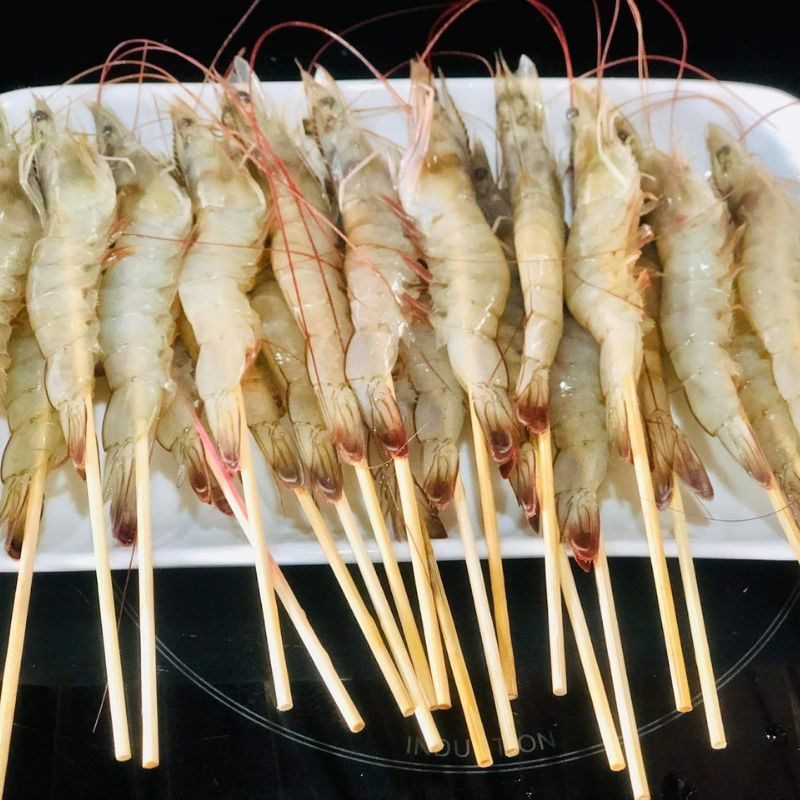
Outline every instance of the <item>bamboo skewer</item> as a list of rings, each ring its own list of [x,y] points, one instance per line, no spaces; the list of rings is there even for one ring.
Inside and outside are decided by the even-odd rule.
[[[127,713],[119,645],[113,587],[110,568],[97,443],[92,400],[88,395],[85,399],[86,421],[85,474],[95,561],[95,568],[108,689],[108,695],[116,760],[123,761],[130,759],[131,755]]]
[[[605,548],[601,537],[597,556],[593,565],[606,646],[625,753],[634,800],[650,800],[650,792],[642,756],[641,748],[628,679]]]
[[[516,698],[518,693],[513,651],[497,520],[497,515],[491,479],[490,461],[483,435],[474,408],[471,391],[468,395],[473,442],[479,486],[482,516],[487,549],[496,633],[508,692],[511,699]]]
[[[425,552],[425,539],[421,527],[413,478],[408,457],[399,457],[393,459],[400,497],[400,502],[408,534],[408,540],[427,653],[433,684],[435,707],[439,709],[449,708],[451,704],[447,673],[431,583],[431,579]]]
[[[277,709],[282,711],[291,709],[293,705],[287,667],[286,663],[272,573],[268,568],[269,556],[263,524],[250,444],[244,404],[241,388],[239,388],[237,399],[241,423],[240,470],[249,528],[252,532],[251,543],[256,552],[256,568],[260,598],[264,620],[270,666],[275,686]]]
[[[203,427],[196,418],[195,426],[201,439],[208,464],[245,536],[253,547],[256,560],[263,559],[261,569],[272,576],[274,588],[324,683],[351,732],[358,732],[364,729],[364,722],[336,671],[326,651],[319,640],[278,565],[266,549],[259,549],[254,546],[254,533],[241,498],[233,485]]]
[[[505,754],[512,757],[519,753],[519,741],[517,736],[498,644],[495,632],[479,557],[477,552],[475,536],[461,478],[457,477],[453,500],[471,589],[493,696]]]
[[[427,747],[432,754],[442,749],[443,743],[435,724],[429,707],[389,604],[351,508],[344,493],[336,507],[369,595],[396,663],[415,705],[415,715]]]
[[[360,594],[347,567],[338,551],[333,537],[319,509],[307,491],[301,488],[294,492],[328,561],[345,598],[371,650],[403,717],[410,716],[414,711],[414,704],[381,635],[377,625]]]
[[[727,745],[725,732],[720,709],[713,666],[711,659],[696,575],[692,558],[686,520],[680,487],[677,474],[673,478],[673,495],[672,499],[673,519],[673,535],[676,542],[679,562],[693,645],[700,681],[706,719],[712,749],[724,749]]]
[[[642,420],[639,407],[636,383],[633,375],[629,375],[624,384],[625,406],[630,440],[636,477],[644,520],[662,627],[676,707],[681,713],[692,709],[690,692],[665,554],[657,506],[655,500]]]
[[[441,631],[462,708],[476,763],[481,767],[491,766],[493,762],[485,731],[464,657],[460,644],[449,604],[445,592],[440,572],[427,533],[425,539],[427,559]]]
[[[434,708],[436,704],[432,676],[425,652],[389,533],[384,519],[372,474],[367,463],[353,465],[366,507],[372,531],[378,546],[389,584],[390,590],[398,615],[403,633],[414,668],[429,707]]]
[[[568,614],[573,631],[599,729],[611,771],[619,771],[625,768],[625,763],[607,694],[604,685],[568,557],[564,549],[559,547],[560,584]]]
[[[546,583],[548,626],[552,689],[554,695],[559,696],[567,693],[567,682],[562,611],[559,562],[561,549],[560,544],[560,532],[556,515],[553,470],[553,460],[551,434],[549,427],[537,439],[537,469],[539,496],[539,501],[542,512],[542,525],[545,549],[544,559]]]
[[[147,769],[158,767],[159,759],[156,635],[155,623],[152,524],[149,459],[151,454],[148,436],[142,436],[136,441],[134,454],[135,460],[136,506],[137,520],[136,543],[138,559],[140,661],[142,735],[142,766]]]
[[[40,465],[32,475],[28,489],[21,554],[13,604],[8,642],[0,691],[0,797],[3,792],[5,785],[23,652],[25,635],[40,527],[40,520],[47,467],[45,463]]]

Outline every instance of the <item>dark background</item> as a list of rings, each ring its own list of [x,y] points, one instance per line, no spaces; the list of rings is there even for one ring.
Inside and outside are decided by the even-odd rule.
[[[557,700],[548,693],[543,571],[538,560],[506,564],[522,698],[515,703],[518,730],[539,744],[516,763],[498,757],[495,769],[478,774],[459,753],[436,758],[413,752],[414,726],[397,715],[326,568],[291,568],[287,573],[368,723],[365,732],[353,737],[344,730],[291,630],[285,630],[296,708],[279,717],[271,700],[253,574],[247,569],[164,570],[157,573],[162,767],[151,773],[113,761],[106,713],[92,731],[102,696],[103,675],[93,575],[40,575],[35,582],[7,788],[8,800],[139,798],[250,800],[265,798],[353,798],[504,797],[531,800],[587,800],[628,797],[627,775],[608,772],[603,757],[590,751],[598,740],[581,675],[572,669],[569,696]],[[702,710],[675,720],[647,561],[625,560],[612,562],[623,637],[653,796],[671,800],[793,800],[799,797],[800,687],[797,670],[800,653],[797,565],[700,561],[698,571],[729,739],[728,750],[715,753],[708,748]],[[5,29],[0,54],[0,90],[61,82],[100,61],[117,40],[140,36],[158,39],[207,63],[245,9],[239,2],[210,5],[141,1],[127,4],[15,4],[20,19]],[[688,29],[689,59],[720,78],[759,82],[800,93],[796,29],[788,24],[781,3],[758,3],[743,10],[724,2],[675,3]],[[521,1],[480,3],[455,25],[439,46],[491,56],[500,47],[512,61],[521,51],[531,54],[545,76],[564,74],[563,59],[554,36],[533,9]],[[404,4],[293,3],[262,3],[232,42],[228,56],[275,22],[295,18],[310,19],[337,30]],[[350,37],[381,71],[390,69],[421,49],[438,9],[392,17]],[[443,566],[446,586],[457,616],[490,738],[496,733],[462,564]],[[294,57],[306,62],[325,40],[315,32],[281,31],[266,42],[259,65],[263,78],[294,78]],[[566,27],[577,71],[594,66],[594,23],[589,2],[553,2]],[[678,55],[680,42],[670,18],[652,2],[643,6],[648,51]],[[121,623],[133,741],[137,735],[137,634],[130,606]],[[337,45],[322,60],[338,77],[364,76],[364,70]],[[465,744],[459,709],[438,717],[454,751]],[[0,631],[6,628],[13,591],[13,575],[0,575]],[[447,57],[439,63],[452,74],[481,74],[484,68],[472,59]],[[630,56],[636,51],[632,27],[624,21],[610,57]],[[579,579],[593,632],[599,631],[592,581]],[[192,80],[198,74],[175,60],[176,76]],[[684,624],[684,644],[695,689],[688,634]],[[570,641],[567,659],[573,668],[577,660]],[[120,592],[126,575],[115,575]]]

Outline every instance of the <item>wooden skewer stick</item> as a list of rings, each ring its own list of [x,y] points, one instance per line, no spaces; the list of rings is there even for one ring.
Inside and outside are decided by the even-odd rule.
[[[318,507],[306,490],[301,488],[294,492],[329,563],[338,583],[401,712],[404,717],[412,715],[414,711],[414,704],[381,635],[377,625],[369,611],[346,565],[338,551],[333,537]]]
[[[797,559],[800,561],[800,531],[792,513],[787,499],[773,475],[772,486],[766,491],[780,524],[785,536]]]
[[[633,459],[654,579],[662,628],[665,642],[675,702],[677,710],[683,712],[691,710],[692,703],[665,554],[658,511],[655,500],[649,461],[634,375],[628,375],[624,387],[624,400]]]
[[[278,565],[266,549],[259,549],[254,546],[254,536],[243,501],[235,489],[202,425],[196,420],[195,425],[201,439],[208,464],[222,491],[240,527],[253,547],[256,559],[263,559],[261,569],[271,574],[275,592],[278,596],[337,707],[350,730],[357,733],[366,726],[334,667],[329,656],[319,640]]]
[[[561,575],[561,589],[576,642],[580,658],[610,769],[615,772],[625,768],[625,762],[621,748],[617,731],[595,653],[568,557],[563,548],[559,546],[559,563]]]
[[[512,757],[519,753],[519,741],[517,736],[498,644],[494,627],[479,557],[477,552],[475,534],[470,516],[462,481],[459,475],[456,481],[453,500],[476,614],[478,619],[480,633],[505,754]]]
[[[634,800],[650,800],[651,797],[644,765],[625,663],[604,543],[601,538],[596,559],[593,564],[606,646],[625,753]]]
[[[711,747],[715,749],[724,749],[727,745],[725,732],[721,714],[700,597],[690,546],[686,519],[678,476],[674,474],[672,503],[673,517],[673,534],[676,544],[695,657],[697,665]]]
[[[115,606],[108,551],[108,547],[93,406],[91,397],[87,395],[85,402],[86,419],[85,474],[95,561],[95,567],[108,689],[108,695],[116,760],[123,761],[130,759],[131,753],[126,705],[118,636]]]
[[[148,436],[142,436],[136,441],[134,450],[135,466],[137,526],[136,543],[138,560],[139,616],[142,731],[142,766],[147,769],[157,767],[159,763],[159,748],[155,617],[154,604],[153,547],[152,536],[152,518],[150,492],[150,471],[149,467],[150,449]]]
[[[433,682],[434,700],[434,707],[438,709],[450,708],[451,704],[447,671],[437,617],[429,569],[425,552],[425,540],[421,528],[419,511],[417,505],[415,487],[408,457],[393,458],[399,491],[401,507],[408,534],[408,540],[416,589],[422,621],[426,647]]]
[[[443,742],[437,729],[425,696],[389,604],[382,587],[376,570],[368,552],[355,517],[345,495],[335,503],[346,535],[354,554],[361,574],[391,651],[415,706],[415,715],[427,747],[432,754],[443,748]]]
[[[445,592],[440,572],[426,531],[425,540],[428,564],[441,631],[466,723],[476,763],[481,767],[491,766],[493,761],[469,674],[460,644],[449,604]]]
[[[43,495],[47,467],[46,461],[34,471],[29,484],[26,505],[22,546],[11,617],[11,621],[0,694],[0,797],[4,790],[10,750],[16,701],[18,690],[34,567],[38,543]]]
[[[237,397],[241,423],[240,468],[244,499],[252,537],[250,541],[256,552],[256,568],[259,592],[263,615],[271,670],[275,686],[277,709],[282,711],[291,709],[293,704],[281,632],[272,574],[268,568],[269,556],[261,514],[260,503],[254,469],[242,391],[238,388]]]
[[[553,695],[561,696],[567,693],[567,682],[561,597],[559,560],[561,556],[560,535],[556,512],[554,488],[551,432],[549,428],[537,437],[537,461],[536,470],[538,478],[539,501],[542,512],[542,525],[545,548],[544,558],[546,582],[548,625],[552,687]]]
[[[382,511],[371,471],[366,463],[353,465],[366,507],[371,528],[379,549],[393,599],[410,656],[427,702],[429,708],[436,708],[435,696],[431,672],[393,546]]]
[[[517,697],[518,691],[502,560],[495,502],[492,485],[490,459],[474,407],[474,401],[471,391],[468,395],[473,442],[479,486],[484,534],[486,539],[495,624],[500,654],[508,692],[512,699]]]

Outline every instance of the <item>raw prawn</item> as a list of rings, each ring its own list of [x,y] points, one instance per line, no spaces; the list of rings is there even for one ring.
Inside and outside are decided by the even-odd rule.
[[[514,462],[517,450],[506,368],[495,341],[499,319],[504,309],[509,287],[509,272],[502,246],[491,230],[477,202],[471,178],[471,160],[467,134],[462,120],[443,82],[437,95],[433,87],[430,72],[422,62],[416,61],[412,66],[410,145],[403,158],[398,189],[404,208],[414,220],[421,234],[424,257],[432,276],[430,289],[433,305],[432,321],[439,343],[446,348],[452,370],[462,387],[471,394],[476,414],[493,459],[499,464]]]
[[[178,487],[186,476],[197,497],[204,503],[213,504],[226,514],[232,513],[206,460],[202,443],[194,423],[197,415],[198,396],[193,378],[194,364],[181,339],[176,339],[173,344],[173,358],[170,372],[172,391],[164,398],[156,429],[156,439],[163,448],[172,454],[178,466]]]
[[[238,403],[239,386],[246,369],[258,350],[258,317],[250,307],[247,296],[255,281],[267,227],[267,205],[263,193],[238,154],[187,106],[182,103],[172,106],[176,158],[191,198],[195,214],[193,240],[184,259],[179,282],[179,294],[182,307],[199,345],[195,380],[212,431],[228,469],[238,470],[242,423]]]
[[[791,508],[796,520],[800,521],[800,440],[794,427],[787,403],[776,387],[771,360],[759,337],[741,313],[736,316],[733,339],[730,348],[740,372],[741,381],[739,395],[759,442]]]
[[[58,412],[70,455],[79,472],[83,472],[87,424],[87,399],[93,392],[95,360],[99,351],[97,301],[103,258],[111,236],[116,204],[116,188],[110,166],[90,144],[88,138],[75,136],[59,129],[52,113],[43,101],[37,100],[31,119],[33,144],[21,160],[21,182],[43,221],[43,236],[34,247],[27,283],[26,302],[30,322],[46,360],[46,389],[50,402]]]
[[[617,133],[617,113],[606,96],[599,89],[593,94],[580,86],[575,86],[575,107],[571,110],[574,213],[565,251],[564,290],[567,304],[575,319],[591,332],[600,345],[600,379],[606,406],[608,435],[625,460],[632,458],[624,399],[624,382],[631,376],[638,379],[642,361],[643,305],[640,286],[636,281],[634,270],[642,238],[639,222],[643,201],[638,166],[630,145]]]
[[[99,153],[109,158],[118,193],[119,234],[113,243],[112,256],[102,277],[98,305],[100,353],[111,393],[103,421],[103,442],[106,452],[104,475],[106,495],[110,498],[113,533],[125,545],[133,541],[136,531],[135,445],[141,439],[151,440],[165,394],[170,388],[171,343],[174,333],[172,307],[177,297],[178,275],[192,224],[192,203],[164,164],[144,149],[110,109],[95,103],[93,107]]]
[[[609,445],[604,416],[604,403],[600,379],[600,351],[594,338],[570,316],[565,314],[562,336],[551,373],[550,400],[552,435],[557,453],[554,464],[554,482],[558,517],[563,536],[572,548],[577,563],[587,572],[597,554],[600,534],[600,518],[597,493],[606,475]]]
[[[663,373],[661,338],[656,323],[659,311],[660,278],[658,265],[653,259],[654,253],[647,251],[654,246],[650,245],[638,262],[638,269],[647,273],[647,281],[642,281],[646,315],[652,322],[643,339],[643,364],[638,387],[640,406],[648,441],[656,502],[661,510],[669,504],[673,489],[673,475],[677,474],[698,496],[706,500],[713,499],[713,490],[702,462],[684,434],[674,421],[671,410],[669,394]]]
[[[8,345],[13,323],[24,303],[26,278],[33,248],[41,236],[41,224],[34,208],[20,185],[19,172],[19,149],[8,126],[4,113],[0,110],[0,401],[5,394],[6,374],[10,360]]]
[[[352,326],[337,232],[332,222],[332,210],[320,180],[313,172],[305,156],[292,140],[274,110],[260,91],[257,78],[242,59],[237,59],[234,70],[239,91],[228,99],[229,111],[249,146],[263,185],[267,187],[271,198],[270,259],[273,271],[285,299],[305,339],[305,362],[327,425],[331,431],[341,458],[350,464],[362,461],[366,454],[366,440],[356,397],[347,382],[345,363],[346,349],[352,335]]]
[[[713,123],[708,129],[707,140],[711,158],[713,178],[719,193],[726,200],[735,224],[742,227],[735,256],[738,296],[752,325],[770,356],[776,386],[787,403],[796,430],[800,433],[800,208],[788,191],[768,169],[744,148],[744,144]]]
[[[285,391],[288,415],[293,425],[301,458],[314,492],[336,502],[342,495],[342,475],[331,435],[327,429],[306,369],[305,358],[305,340],[292,315],[273,276],[266,270],[251,295],[251,303],[261,322],[262,349],[268,366]]]
[[[373,431],[390,454],[402,455],[406,452],[407,437],[392,389],[391,374],[398,357],[399,340],[408,329],[408,316],[423,313],[419,300],[426,274],[417,260],[417,248],[413,240],[412,225],[402,211],[384,155],[372,148],[365,133],[352,120],[345,100],[329,73],[318,67],[314,78],[304,72],[303,76],[310,112],[311,128],[323,154],[337,192],[346,247],[344,265],[354,331],[347,347],[346,372],[369,430]]]
[[[511,72],[504,60],[500,61],[495,82],[498,138],[503,151],[503,165],[512,203],[514,246],[525,307],[524,338],[521,367],[515,385],[514,402],[518,419],[538,434],[548,426],[548,374],[561,335],[563,312],[563,265],[566,234],[561,177],[548,143],[545,125],[545,109],[535,67],[528,57],[522,56],[516,73]]]
[[[290,422],[287,417],[281,390],[275,385],[274,378],[269,374],[263,361],[257,358],[248,369],[242,381],[244,403],[248,424],[262,452],[277,478],[285,487],[295,489],[303,487],[304,479],[303,470]]]
[[[23,310],[14,322],[8,346],[10,365],[8,370],[7,405],[10,436],[6,444],[2,460],[3,493],[0,502],[0,520],[7,522],[6,549],[12,557],[18,558],[21,552],[29,487],[34,474],[43,467],[48,471],[63,462],[67,456],[66,447],[57,414],[50,405],[45,390],[45,361],[26,314]]]
[[[660,201],[647,217],[654,229],[659,259],[663,272],[659,318],[664,344],[696,418],[709,434],[717,437],[731,454],[752,476],[766,487],[771,486],[771,471],[740,402],[736,384],[736,368],[727,350],[731,337],[734,268],[733,255],[737,235],[724,202],[716,195],[707,181],[665,154],[650,148],[642,151],[640,158],[646,179],[644,184]]]

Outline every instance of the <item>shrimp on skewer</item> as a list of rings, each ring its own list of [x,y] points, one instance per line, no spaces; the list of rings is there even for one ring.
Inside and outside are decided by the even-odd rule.
[[[179,282],[180,301],[199,346],[195,381],[222,457],[229,469],[238,470],[239,446],[243,424],[237,406],[238,389],[245,371],[257,351],[258,319],[248,304],[247,293],[254,284],[267,227],[267,206],[263,193],[248,171],[209,125],[203,123],[187,105],[180,103],[172,107],[176,156],[193,204],[196,218],[192,243],[184,259]]]
[[[170,373],[173,390],[164,400],[155,433],[157,441],[164,449],[172,454],[178,467],[178,487],[186,477],[191,487],[201,502],[216,505],[225,515],[232,513],[217,482],[206,461],[205,452],[194,424],[197,413],[196,406],[199,401],[192,376],[194,365],[184,344],[179,338],[173,342],[173,358]]]
[[[302,462],[307,473],[313,493],[334,502],[342,496],[342,475],[332,438],[326,427],[305,366],[305,341],[284,300],[278,285],[272,276],[265,272],[251,294],[251,305],[259,317],[262,348],[266,363],[285,393],[287,412],[293,426]]]
[[[464,394],[451,369],[446,353],[438,347],[435,332],[428,324],[420,322],[412,326],[412,335],[401,342],[401,357],[417,396],[414,412],[414,431],[421,450],[421,482],[424,493],[433,507],[442,510],[452,501],[459,465],[458,445],[464,423]]]
[[[683,432],[674,421],[671,412],[669,394],[663,373],[661,338],[656,323],[659,311],[659,292],[660,282],[658,266],[651,258],[652,252],[640,258],[638,268],[647,274],[647,282],[643,286],[646,315],[654,322],[645,334],[643,341],[643,366],[639,381],[639,393],[642,412],[648,439],[656,500],[661,510],[669,504],[673,490],[673,477],[676,473],[698,496],[705,500],[713,499],[713,490],[705,468]]]
[[[604,418],[604,404],[599,375],[599,349],[594,338],[569,315],[564,318],[563,335],[552,368],[550,396],[551,420],[556,456],[554,466],[554,482],[559,523],[565,539],[570,546],[576,561],[584,571],[588,572],[597,555],[600,535],[600,518],[597,493],[606,475],[608,464],[608,438]]]
[[[430,289],[433,306],[431,319],[439,340],[447,350],[453,372],[464,389],[469,392],[491,455],[498,464],[510,463],[517,456],[506,369],[495,340],[498,326],[509,290],[509,271],[501,245],[492,232],[477,202],[471,180],[470,154],[466,131],[460,115],[443,83],[437,96],[432,86],[432,76],[422,61],[412,64],[412,115],[411,144],[403,159],[398,189],[405,209],[414,220],[422,236],[424,256],[432,276]]]
[[[363,560],[364,547],[347,498],[342,489],[342,478],[331,435],[326,427],[305,366],[306,342],[273,276],[266,274],[253,292],[252,302],[261,319],[263,350],[268,364],[287,392],[287,409],[294,426],[301,455],[315,493],[333,504],[355,553],[386,638],[404,681],[416,706],[416,715],[429,747],[441,747],[427,704],[416,675],[426,676],[427,660],[396,558],[390,544],[386,546],[388,535],[378,540],[391,591],[411,658],[410,663],[386,600],[374,582],[375,574]],[[432,678],[427,671],[427,685],[432,696]]]
[[[354,332],[347,346],[346,372],[369,430],[373,431],[390,454],[405,455],[407,437],[392,388],[391,374],[398,357],[399,341],[408,329],[408,318],[412,312],[420,313],[419,300],[426,274],[417,260],[418,252],[409,232],[410,222],[403,214],[383,154],[372,149],[365,134],[350,118],[345,101],[331,76],[319,67],[314,78],[304,72],[303,76],[310,113],[311,128],[327,163],[338,196],[346,247],[343,265],[350,301],[350,309]]]
[[[3,454],[2,467],[3,497],[0,501],[0,520],[7,523],[6,550],[14,559],[20,556],[30,487],[33,475],[42,468],[46,473],[63,462],[67,454],[58,416],[50,405],[44,387],[45,361],[24,309],[14,322],[9,345],[10,366],[8,371],[7,404],[10,435]]]
[[[575,89],[575,105],[570,114],[572,126],[572,163],[574,174],[574,216],[567,243],[564,290],[567,304],[576,320],[590,331],[600,346],[600,381],[606,405],[606,427],[612,442],[622,456],[633,461],[643,515],[676,707],[682,711],[691,709],[691,699],[660,526],[637,391],[637,385],[643,357],[643,336],[646,326],[642,299],[643,278],[634,274],[640,248],[648,236],[639,226],[644,197],[641,187],[641,177],[628,132],[620,127],[620,116],[598,86],[594,95],[578,85]]]
[[[546,138],[544,105],[535,66],[527,57],[522,56],[516,73],[512,73],[505,61],[500,61],[495,81],[498,135],[503,154],[503,163],[512,201],[514,242],[525,307],[525,330],[522,361],[515,391],[515,409],[519,419],[536,433],[544,432],[548,423],[548,371],[556,352],[561,333],[563,296],[562,267],[566,237],[563,195],[560,176]]]
[[[20,559],[0,691],[0,792],[5,785],[30,599],[36,554],[38,545],[46,473],[68,457],[57,413],[51,407],[45,391],[45,360],[28,320],[26,312],[22,310],[16,318],[7,344],[10,360],[7,377],[8,421],[11,435],[5,447],[2,464],[3,493],[0,502],[0,520],[7,523],[6,550],[13,558]]]
[[[258,317],[250,306],[247,295],[255,280],[267,227],[267,203],[260,188],[230,147],[183,102],[172,106],[175,153],[195,210],[194,240],[185,257],[179,283],[180,303],[199,347],[195,376],[197,388],[223,460],[230,470],[240,469],[250,525],[257,532],[250,541],[257,554],[257,573],[271,668],[275,682],[278,709],[286,710],[293,706],[272,576],[266,565],[269,555],[264,534],[240,381],[258,350]]]
[[[104,369],[111,391],[103,425],[103,441],[107,454],[104,471],[105,489],[111,500],[111,515],[115,537],[124,544],[132,543],[137,529],[134,453],[137,441],[151,441],[164,396],[170,384],[171,342],[173,335],[172,307],[176,298],[179,269],[192,223],[192,207],[188,196],[162,164],[136,141],[112,111],[96,103],[92,108],[96,126],[99,152],[108,157],[118,190],[118,213],[123,227],[113,244],[116,256],[104,271],[98,300],[99,338]]]
[[[758,440],[790,506],[795,519],[800,523],[800,440],[794,427],[787,403],[781,395],[775,383],[771,360],[760,339],[742,314],[737,314],[730,349],[741,375],[739,395]]]
[[[438,94],[432,85],[432,76],[423,62],[415,60],[411,69],[410,144],[402,160],[398,189],[403,206],[420,231],[425,260],[432,275],[430,290],[433,306],[431,320],[439,342],[446,350],[452,370],[468,397],[479,478],[484,528],[489,548],[495,611],[507,684],[512,696],[516,696],[516,680],[494,499],[491,486],[490,457],[507,471],[514,465],[518,451],[513,413],[508,395],[508,374],[496,341],[498,324],[509,291],[509,272],[501,243],[496,239],[477,202],[471,178],[471,162],[466,128],[443,81]]]
[[[737,392],[735,366],[727,350],[732,326],[733,254],[737,235],[724,202],[701,176],[693,174],[688,166],[677,164],[665,154],[649,148],[640,155],[643,172],[652,177],[645,179],[644,188],[652,188],[660,201],[646,218],[653,225],[663,275],[659,318],[664,344],[696,418],[707,432],[718,439],[751,476],[768,488],[772,481],[771,471],[745,413]]]
[[[19,173],[19,150],[9,129],[4,113],[0,109],[0,210],[0,311],[0,402],[5,394],[6,374],[10,360],[8,348],[13,322],[23,305],[25,296],[25,282],[33,248],[41,235],[41,224],[35,209],[20,184]]]
[[[800,433],[800,207],[769,169],[745,150],[744,144],[713,123],[708,129],[707,142],[711,158],[713,179],[719,194],[726,200],[735,224],[742,227],[735,256],[737,265],[736,282],[739,298],[752,325],[770,356],[776,385],[787,404],[796,430]]]
[[[281,394],[260,359],[256,359],[246,372],[242,382],[245,409],[248,423],[261,451],[281,484],[290,489],[302,488],[304,484],[303,469],[290,424],[285,415],[285,410]]]
[[[31,116],[33,144],[20,160],[20,181],[43,222],[43,236],[34,247],[26,290],[26,303],[30,322],[46,361],[45,384],[48,398],[57,411],[70,456],[80,474],[86,475],[96,572],[115,752],[118,761],[130,759],[130,745],[112,585],[108,556],[92,399],[95,359],[99,350],[96,306],[103,255],[111,234],[116,202],[115,182],[109,166],[91,147],[86,137],[79,138],[59,129],[51,110],[39,99]]]

